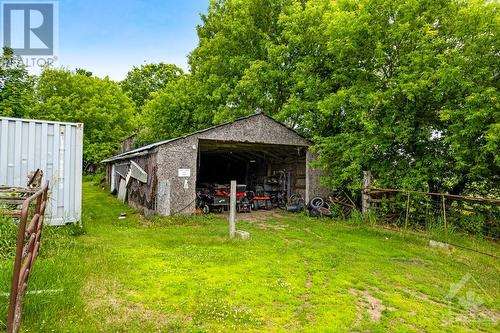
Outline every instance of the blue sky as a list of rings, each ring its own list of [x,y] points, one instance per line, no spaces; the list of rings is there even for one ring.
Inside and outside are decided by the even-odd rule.
[[[187,70],[187,54],[197,46],[196,24],[201,23],[200,13],[206,12],[209,0],[73,0],[59,0],[59,60],[57,65],[72,69],[79,67],[92,71],[96,75],[100,77],[108,76],[113,79],[120,80],[124,78],[132,66],[144,63],[159,62],[173,63]]]

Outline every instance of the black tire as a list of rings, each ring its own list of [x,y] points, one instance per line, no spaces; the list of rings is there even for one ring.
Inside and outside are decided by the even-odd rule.
[[[203,214],[208,214],[210,213],[210,209],[208,205],[202,205],[201,209]]]

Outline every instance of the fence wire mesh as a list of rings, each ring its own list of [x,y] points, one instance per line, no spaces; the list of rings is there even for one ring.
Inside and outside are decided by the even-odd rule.
[[[497,240],[500,235],[500,200],[481,198],[458,196],[446,194],[388,189],[372,188],[368,191],[370,198],[370,209],[376,216],[378,221],[401,228],[410,228],[429,231],[440,229],[449,232],[455,231],[478,235]]]

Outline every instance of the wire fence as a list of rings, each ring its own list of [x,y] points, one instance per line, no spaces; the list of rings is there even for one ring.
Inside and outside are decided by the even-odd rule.
[[[471,197],[446,194],[394,189],[387,189],[370,187],[365,193],[369,196],[369,207],[380,222],[406,229],[411,228],[419,230],[443,230],[447,233],[457,231],[483,236],[491,239],[498,240],[500,233],[500,199]]]

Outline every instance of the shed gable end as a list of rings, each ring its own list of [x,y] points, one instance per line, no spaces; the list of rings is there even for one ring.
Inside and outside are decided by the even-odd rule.
[[[263,114],[259,114],[217,127],[196,135],[198,139],[215,140],[239,142],[286,145],[309,146],[310,142],[282,124]]]

